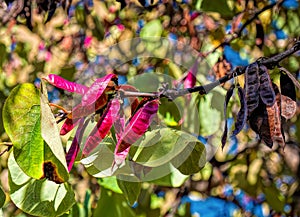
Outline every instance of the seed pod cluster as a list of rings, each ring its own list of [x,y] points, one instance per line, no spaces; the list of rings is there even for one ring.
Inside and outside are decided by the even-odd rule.
[[[267,67],[256,62],[251,64],[246,68],[245,75],[245,85],[243,90],[240,86],[237,86],[239,99],[240,101],[241,107],[238,113],[235,125],[235,129],[232,134],[234,136],[240,132],[248,119],[250,128],[257,133],[262,141],[271,148],[274,142],[278,143],[281,147],[285,147],[285,140],[282,125],[286,120],[292,118],[296,112],[297,104],[296,105],[295,80],[290,78],[291,75],[282,74],[280,80],[280,88],[274,83],[272,83]],[[227,106],[230,98],[233,94],[234,85],[228,91],[225,98],[224,109],[225,116],[226,118]],[[222,149],[226,143],[228,127],[227,126],[227,121],[225,121],[225,127],[222,139]]]

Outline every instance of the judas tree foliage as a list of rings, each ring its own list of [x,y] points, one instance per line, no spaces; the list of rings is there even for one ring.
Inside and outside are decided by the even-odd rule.
[[[15,1],[0,1],[0,91],[2,115],[1,120],[1,177],[0,200],[1,212],[6,216],[142,216],[298,216],[300,212],[299,203],[299,142],[300,137],[298,116],[300,34],[299,2],[295,0],[267,1],[236,1],[218,0],[175,1],[171,0],[155,1],[40,1],[19,0]]]

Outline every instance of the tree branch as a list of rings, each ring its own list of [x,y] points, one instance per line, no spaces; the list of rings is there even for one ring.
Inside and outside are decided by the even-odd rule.
[[[237,32],[234,33],[230,38],[226,39],[221,43],[213,49],[210,51],[204,54],[204,56],[208,56],[209,54],[213,53],[218,49],[223,46],[230,43],[231,42],[235,39],[239,38],[246,27],[254,21],[259,15],[265,11],[270,9],[274,7],[277,3],[273,3],[273,4],[268,5],[263,8],[260,10],[254,13],[251,18],[246,21]]]
[[[161,92],[146,93],[126,91],[123,91],[121,97],[138,97],[161,98],[168,98],[172,100],[180,96],[192,93],[197,92],[203,96],[216,87],[228,81],[233,78],[238,76],[244,74],[247,66],[243,67],[238,67],[234,68],[231,72],[218,80],[206,85],[193,87],[191,88],[176,90],[178,89],[171,89],[163,88]],[[258,64],[265,65],[268,69],[272,69],[277,66],[278,66],[279,62],[295,53],[295,52],[300,51],[300,41],[297,41],[292,47],[285,51],[272,57],[268,58],[262,58],[257,60]]]

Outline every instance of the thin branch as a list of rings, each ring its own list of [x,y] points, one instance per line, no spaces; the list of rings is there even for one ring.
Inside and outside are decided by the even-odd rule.
[[[268,5],[263,8],[260,10],[254,13],[250,19],[248,19],[234,34],[233,33],[231,37],[226,39],[210,51],[209,51],[203,55],[206,56],[210,55],[209,54],[213,53],[218,49],[223,46],[230,43],[231,42],[235,39],[240,37],[245,28],[255,20],[259,15],[265,11],[270,9],[274,7],[278,3],[274,3],[269,5]]]
[[[236,37],[240,37],[244,29],[256,19],[259,15],[267,10],[271,9],[275,6],[276,6],[277,3],[273,3],[273,4],[268,5],[263,8],[255,13],[254,13],[252,17],[245,22],[239,30],[235,33],[238,36]]]
[[[176,90],[178,89],[165,89],[159,92],[149,93],[143,93],[127,91],[123,91],[122,95],[120,96],[127,97],[138,97],[161,98],[168,98],[172,100],[173,100],[178,97],[181,96],[192,93],[197,92],[202,95],[206,94],[213,89],[221,84],[222,84],[237,76],[241,75],[245,73],[246,66],[242,67],[238,67],[234,68],[231,72],[218,80],[206,85],[193,87],[191,88]],[[262,58],[256,61],[257,62],[262,65],[265,65],[268,69],[272,69],[277,66],[278,66],[279,62],[295,53],[295,52],[300,51],[300,41],[297,41],[292,47],[285,51],[272,57],[268,58]]]

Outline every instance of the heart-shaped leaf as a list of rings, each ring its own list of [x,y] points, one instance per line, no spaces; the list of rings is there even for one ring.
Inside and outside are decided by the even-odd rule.
[[[132,146],[132,150],[130,151],[130,155],[133,161],[147,167],[157,167],[169,162],[173,159],[180,154],[183,154],[180,160],[182,164],[192,153],[192,152],[197,143],[198,144],[203,147],[201,155],[205,154],[203,151],[204,147],[195,137],[189,134],[182,131],[177,131],[170,128],[162,128],[145,133],[145,137],[138,146],[134,145]],[[177,166],[181,166],[180,165],[177,158]],[[199,166],[199,164],[196,165]]]

